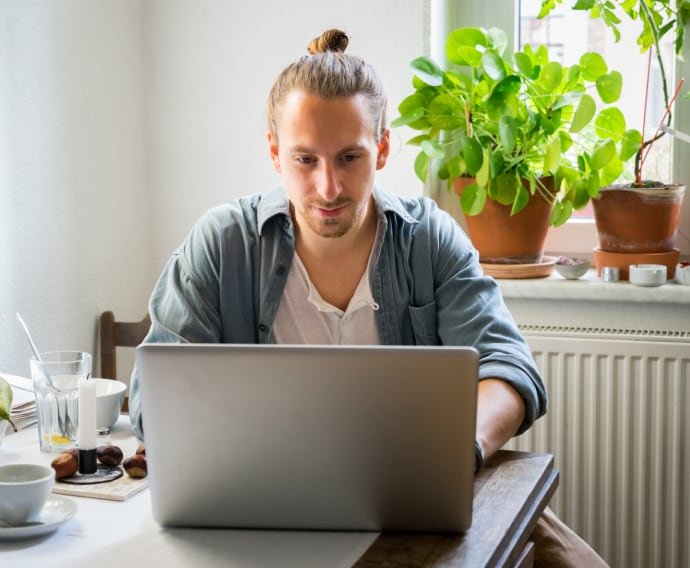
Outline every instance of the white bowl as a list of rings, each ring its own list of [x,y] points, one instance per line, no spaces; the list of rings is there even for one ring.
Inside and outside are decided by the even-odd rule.
[[[683,263],[679,263],[676,267],[675,275],[675,279],[678,283],[686,285],[690,285],[690,264]]]
[[[121,381],[104,378],[90,378],[89,380],[96,382],[96,419],[98,428],[112,428],[115,423],[119,418],[127,387],[127,384]]]
[[[634,264],[629,266],[629,280],[631,284],[642,286],[659,286],[665,283],[667,279],[667,268],[665,265],[655,264]]]

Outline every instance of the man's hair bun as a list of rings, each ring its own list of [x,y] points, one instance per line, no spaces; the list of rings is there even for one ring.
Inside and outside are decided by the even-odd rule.
[[[313,39],[309,44],[307,48],[309,53],[313,55],[326,52],[344,52],[348,45],[349,39],[346,33],[338,29],[331,29],[326,31],[319,36]]]

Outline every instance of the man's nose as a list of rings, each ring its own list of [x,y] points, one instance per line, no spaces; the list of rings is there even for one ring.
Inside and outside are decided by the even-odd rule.
[[[336,199],[341,192],[340,184],[334,167],[329,164],[324,164],[320,169],[317,185],[317,191],[324,201],[332,201]]]

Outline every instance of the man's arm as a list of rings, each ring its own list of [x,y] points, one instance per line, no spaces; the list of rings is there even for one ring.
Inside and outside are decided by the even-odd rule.
[[[525,414],[525,404],[519,393],[507,382],[497,379],[484,379],[479,382],[478,389],[476,438],[484,452],[484,457],[488,457],[514,436],[524,420]]]

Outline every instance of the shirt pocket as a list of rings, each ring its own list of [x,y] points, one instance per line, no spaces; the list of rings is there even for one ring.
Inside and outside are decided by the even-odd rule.
[[[435,300],[432,302],[421,307],[409,306],[408,310],[410,315],[412,328],[416,345],[439,345],[437,325],[437,312]]]

